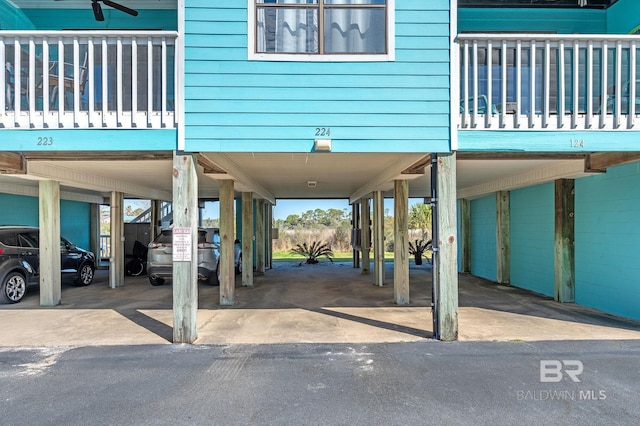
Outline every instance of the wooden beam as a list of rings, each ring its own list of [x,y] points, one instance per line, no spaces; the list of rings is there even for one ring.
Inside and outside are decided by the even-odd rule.
[[[395,180],[394,183],[394,299],[396,304],[405,305],[410,303],[409,270],[408,247],[408,182],[405,180]]]
[[[460,250],[461,256],[460,262],[461,266],[461,272],[466,273],[471,273],[471,201],[467,199],[460,199],[460,212],[461,216],[460,223],[461,226],[460,231],[460,242],[461,246]]]
[[[220,305],[234,305],[235,299],[234,244],[235,239],[234,232],[234,180],[221,180],[219,189],[220,197],[220,257],[219,266],[220,270],[219,274],[220,278]]]
[[[256,267],[256,275],[261,276],[265,274],[265,239],[266,235],[265,230],[265,199],[258,199],[256,202],[256,214],[255,218],[256,226]]]
[[[242,195],[242,286],[253,287],[253,227],[254,223],[253,210],[253,193],[249,192],[243,192]]]
[[[110,237],[109,282],[110,288],[115,288],[124,286],[124,225],[123,206],[124,198],[123,193],[114,191],[110,195]]]
[[[17,153],[7,152],[0,152],[0,172],[7,173],[18,173],[22,174],[26,173],[26,169],[25,160],[22,155]]]
[[[510,284],[510,195],[509,191],[498,191],[496,194],[496,246],[497,252],[496,254],[497,282],[503,284]]]
[[[595,153],[587,155],[585,159],[585,172],[591,172],[602,173],[609,167],[640,161],[640,152],[612,152],[610,153]]]
[[[571,303],[575,302],[575,254],[574,216],[575,196],[574,192],[575,184],[573,179],[560,179],[555,182],[555,227],[554,238],[555,242],[554,259],[554,297],[556,301],[567,303]]]
[[[174,234],[173,257],[173,343],[193,343],[197,337],[198,278],[198,183],[195,156],[190,154],[176,154],[173,163],[173,230]],[[177,250],[177,230],[185,244],[181,251]]]
[[[438,252],[436,257],[436,281],[438,297],[438,316],[437,320],[440,340],[447,341],[458,340],[458,282],[457,259],[457,228],[456,205],[456,153],[447,155],[439,154],[437,161],[437,176],[436,191],[438,200],[436,205],[437,215]]]
[[[375,191],[373,195],[373,230],[374,266],[375,285],[383,286],[385,282],[385,264],[384,229],[384,197],[382,191]]]
[[[370,236],[370,232],[371,228],[370,223],[370,207],[369,198],[365,197],[361,198],[362,214],[362,229],[361,238],[362,260],[361,274],[368,275],[370,272],[370,249],[371,245]]]
[[[227,172],[221,168],[212,161],[207,157],[203,155],[199,154],[197,157],[198,164],[203,168],[203,172],[206,174],[227,175]]]
[[[49,307],[59,305],[61,301],[61,264],[60,241],[60,187],[59,182],[50,180],[41,180],[39,184],[39,262],[40,306]]]
[[[456,152],[457,160],[560,160],[583,159],[585,158],[587,154],[581,153],[568,153],[546,152],[475,152]]]
[[[422,175],[425,173],[425,169],[431,162],[431,155],[426,155],[421,159],[404,170],[403,169],[402,174],[415,174]]]

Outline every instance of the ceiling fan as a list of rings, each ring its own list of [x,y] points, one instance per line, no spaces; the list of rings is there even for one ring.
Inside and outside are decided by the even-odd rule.
[[[138,12],[125,6],[115,2],[108,0],[92,0],[92,5],[94,16],[97,21],[104,21],[104,17],[100,3],[100,1],[106,6],[108,6],[128,14],[133,16],[137,16]]]

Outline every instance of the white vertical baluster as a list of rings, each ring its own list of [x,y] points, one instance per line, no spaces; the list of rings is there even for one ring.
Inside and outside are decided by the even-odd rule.
[[[630,75],[629,104],[628,129],[633,128],[636,112],[636,80],[636,41],[632,40],[630,47]]]
[[[536,43],[533,39],[530,44],[530,100],[529,123],[529,128],[534,128],[534,119],[536,111],[535,105],[536,91]]]
[[[73,113],[74,121],[74,126],[79,127],[80,99],[80,63],[79,42],[78,37],[74,37],[73,44],[73,89],[74,109]]]
[[[557,124],[558,128],[562,128],[564,119],[565,109],[565,53],[565,49],[564,40],[560,40],[558,48],[559,49],[558,68],[558,111]]]
[[[116,57],[117,69],[116,73],[117,83],[117,100],[116,104],[117,126],[122,128],[123,114],[123,78],[122,74],[123,70],[123,56],[122,41],[121,37],[118,37],[116,43]]]
[[[20,41],[17,36],[14,40],[14,97],[13,101],[14,113],[14,122],[16,127],[19,127],[19,119],[21,108],[21,94],[22,90],[21,83],[21,72],[22,74],[21,65],[22,60],[21,57],[21,48]]]
[[[516,128],[520,128],[520,116],[522,108],[521,107],[522,75],[522,44],[521,40],[517,40],[516,45],[516,58],[515,62],[516,72],[516,103],[515,120],[514,124]]]
[[[57,78],[58,82],[57,89],[57,96],[56,96],[58,107],[58,126],[63,128],[64,108],[64,42],[61,36],[58,40],[58,63],[57,72],[58,70]]]
[[[593,116],[593,54],[593,41],[589,40],[587,47],[587,63],[586,67],[587,77],[587,96],[586,94],[587,106],[586,104],[587,111],[585,121],[586,128],[591,128],[592,124]]]
[[[573,76],[573,101],[571,123],[571,128],[576,128],[577,126],[579,102],[579,44],[577,40],[575,40],[573,48],[573,68],[572,72]]]
[[[108,45],[106,37],[103,37],[101,43],[101,65],[102,94],[101,97],[102,103],[101,107],[102,113],[102,126],[105,127],[107,126],[107,116],[109,105],[109,96],[113,94],[109,94],[108,75]]]
[[[88,79],[87,83],[88,97],[88,107],[89,127],[95,127],[95,78],[94,43],[93,38],[89,37],[87,43],[87,48],[88,60],[87,67]]]
[[[468,107],[469,90],[469,43],[466,39],[464,43],[463,64],[463,108],[462,123],[462,127],[469,127],[469,105]]]
[[[138,63],[137,52],[137,38],[132,36],[131,45],[131,76],[132,74],[131,83],[131,127],[137,127],[138,90],[137,61]]]
[[[543,108],[542,127],[547,128],[549,123],[550,107],[550,98],[551,94],[550,89],[550,73],[551,51],[550,40],[546,40],[544,48],[544,80],[543,103]]]
[[[165,37],[162,37],[161,48],[161,113],[161,126],[166,127],[165,121],[167,100],[167,46]]]
[[[29,118],[29,127],[34,128],[35,107],[36,95],[35,97],[36,67],[36,51],[34,38],[30,36],[29,43],[29,54],[28,85],[29,83],[28,90]]]
[[[478,44],[477,40],[473,40],[473,91],[472,106],[471,125],[474,129],[477,125],[478,109],[478,86],[479,82],[478,73]]]
[[[153,104],[153,47],[152,38],[148,36],[147,45],[147,127],[152,127],[151,116],[152,118]]]
[[[601,105],[600,124],[600,128],[605,128],[605,118],[608,113],[607,107],[608,99],[608,44],[606,40],[602,44],[602,58],[601,71],[602,75],[601,88]]]
[[[619,128],[620,124],[621,108],[621,100],[623,95],[622,90],[623,90],[622,85],[621,77],[622,67],[622,54],[621,43],[619,40],[616,45],[616,65],[615,88],[615,101],[614,124],[614,128]]]
[[[502,40],[501,47],[501,76],[502,74],[501,83],[501,110],[499,123],[500,127],[504,127],[506,125],[507,103],[507,90],[508,86],[507,81],[507,44],[506,40]]]
[[[48,38],[44,36],[42,43],[42,57],[43,69],[42,92],[43,114],[45,127],[50,127],[49,118],[50,99],[49,98],[50,93],[49,91],[50,87],[49,62],[49,45]]]
[[[492,115],[492,90],[493,92],[492,83],[492,65],[493,61],[492,56],[492,41],[488,39],[486,51],[487,75],[487,102],[485,116],[485,127],[487,128],[491,127]]]

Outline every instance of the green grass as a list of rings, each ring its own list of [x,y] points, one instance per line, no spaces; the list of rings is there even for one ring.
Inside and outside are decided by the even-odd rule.
[[[273,262],[298,261],[303,261],[307,258],[298,254],[287,252],[273,252]],[[334,252],[334,256],[332,258],[334,262],[348,262],[352,261],[352,252]],[[388,251],[385,255],[385,259],[393,259],[394,254]],[[318,259],[322,262],[328,262],[329,260],[325,257],[321,257]]]

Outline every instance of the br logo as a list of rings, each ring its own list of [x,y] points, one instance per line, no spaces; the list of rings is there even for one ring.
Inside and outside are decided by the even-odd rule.
[[[558,382],[562,381],[564,375],[568,376],[573,382],[580,382],[579,376],[583,371],[583,363],[578,360],[540,360],[540,382],[547,383],[552,382]]]

